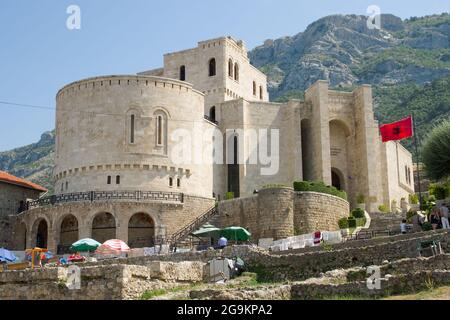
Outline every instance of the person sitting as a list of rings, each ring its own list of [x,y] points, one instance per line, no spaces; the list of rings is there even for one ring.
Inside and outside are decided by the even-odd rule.
[[[228,242],[227,238],[226,238],[222,236],[218,241],[218,248],[221,249],[225,248],[227,246]]]
[[[406,234],[407,232],[408,227],[407,226],[407,220],[403,220],[401,224],[400,225],[400,229],[402,234]]]

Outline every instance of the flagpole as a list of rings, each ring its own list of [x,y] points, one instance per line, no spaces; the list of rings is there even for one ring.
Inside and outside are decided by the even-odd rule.
[[[415,116],[414,112],[412,113],[413,121],[414,138],[414,142],[416,153],[416,162],[417,174],[419,193],[419,198],[420,210],[422,210],[422,206],[423,202],[421,186],[420,173],[420,166],[419,168],[420,160],[420,155],[418,145],[418,136],[416,128]]]

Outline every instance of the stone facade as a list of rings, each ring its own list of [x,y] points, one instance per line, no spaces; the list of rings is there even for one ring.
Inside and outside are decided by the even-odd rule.
[[[411,166],[411,155],[403,148],[381,143],[377,123],[374,118],[371,86],[364,85],[351,92],[330,91],[326,81],[318,81],[306,91],[304,101],[294,100],[284,103],[269,102],[266,76],[251,65],[243,42],[227,36],[201,42],[194,48],[165,55],[163,68],[133,75],[96,77],[75,82],[63,87],[56,95],[56,149],[54,176],[56,192],[70,199],[87,196],[90,192],[104,192],[105,197],[136,192],[174,192],[203,199],[204,205],[179,215],[177,206],[170,206],[156,217],[143,214],[131,222],[137,228],[164,230],[168,234],[179,230],[205,212],[214,200],[223,200],[226,192],[233,192],[236,197],[251,197],[254,191],[271,184],[291,185],[295,180],[323,181],[347,192],[350,206],[355,208],[357,195],[365,195],[367,211],[374,212],[382,204],[390,206],[413,191],[413,176],[403,179],[402,172]],[[297,195],[288,190],[262,191],[257,199],[247,198],[236,204],[223,204],[223,211],[236,207],[232,222],[247,225],[259,236],[280,238],[290,235],[296,230],[302,232],[317,229],[336,229],[336,220],[348,214],[348,204],[321,196]],[[81,231],[91,225],[91,213],[101,207],[110,210],[97,220],[97,225],[104,230],[103,236],[96,231],[90,235],[102,238],[116,235],[123,240],[129,240],[125,231],[114,233],[115,222],[125,219],[118,228],[125,228],[129,218],[139,210],[148,212],[131,201],[119,209],[107,202],[98,206],[85,201],[77,219],[72,218],[64,224],[64,237],[58,236],[59,221],[52,223],[78,206],[69,203],[28,212],[18,219],[14,234],[32,244],[57,246],[62,241],[68,243],[76,238],[75,227],[76,221]],[[257,140],[267,140],[268,150],[264,153]],[[272,192],[279,192],[273,203]],[[218,141],[219,150],[211,146]]]
[[[259,191],[259,194],[251,197],[224,201],[219,204],[219,208],[220,216],[216,218],[217,225],[224,227],[235,226],[245,226],[252,234],[252,239],[257,240],[263,238],[268,238],[281,239],[301,234],[311,233],[319,230],[326,231],[334,231],[339,230],[338,221],[342,218],[349,217],[349,203],[341,198],[321,193],[307,192],[296,192],[291,188],[267,188]]]
[[[58,246],[67,247],[79,239],[88,238],[94,238],[101,242],[111,239],[120,239],[135,247],[148,247],[152,246],[154,239],[159,237],[165,238],[171,235],[214,206],[212,199],[192,196],[185,196],[183,202],[136,202],[122,201],[86,202],[77,202],[43,207],[30,210],[16,217],[11,242],[9,247],[16,250],[21,250],[39,245],[37,240],[42,223],[47,231],[48,237],[45,244],[52,252],[57,252]],[[132,225],[133,218],[138,215],[148,217],[151,224],[147,227]]]
[[[4,218],[10,215],[16,214],[22,211],[24,206],[28,200],[33,199],[37,199],[42,193],[42,191],[32,189],[0,181],[0,218]]]

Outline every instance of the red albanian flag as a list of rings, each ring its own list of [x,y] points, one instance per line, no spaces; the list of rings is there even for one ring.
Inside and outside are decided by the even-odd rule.
[[[402,140],[413,136],[413,120],[411,115],[409,117],[399,121],[391,124],[387,124],[380,127],[380,130],[383,142]]]

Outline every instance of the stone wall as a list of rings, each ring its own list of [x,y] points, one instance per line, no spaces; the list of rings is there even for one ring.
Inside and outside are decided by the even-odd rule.
[[[320,230],[325,231],[334,231],[339,230],[338,223],[339,219],[349,216],[349,203],[341,198],[325,194],[310,192],[296,192],[291,188],[272,188],[260,190],[258,195],[247,198],[242,198],[221,202],[219,205],[219,216],[214,220],[220,227],[239,226],[246,227],[252,234],[252,240],[256,241],[261,238],[268,238],[281,239],[300,234],[306,234]]]
[[[327,231],[335,231],[339,230],[338,221],[349,216],[349,203],[341,198],[320,193],[306,192],[296,192],[294,198],[294,226],[296,234],[307,234],[318,230]]]
[[[8,183],[0,182],[0,217],[6,217],[9,215],[13,215],[18,214],[21,203],[26,204],[27,200],[32,199],[37,199],[42,192],[18,186],[14,185]]]
[[[201,282],[203,278],[203,264],[197,263],[186,263],[177,265],[169,263],[155,263],[150,266],[121,265],[81,266],[81,290],[70,290],[64,285],[67,281],[68,269],[60,267],[21,271],[10,271],[0,272],[0,300],[119,300],[138,299],[146,290],[167,289],[179,286],[184,283]]]

